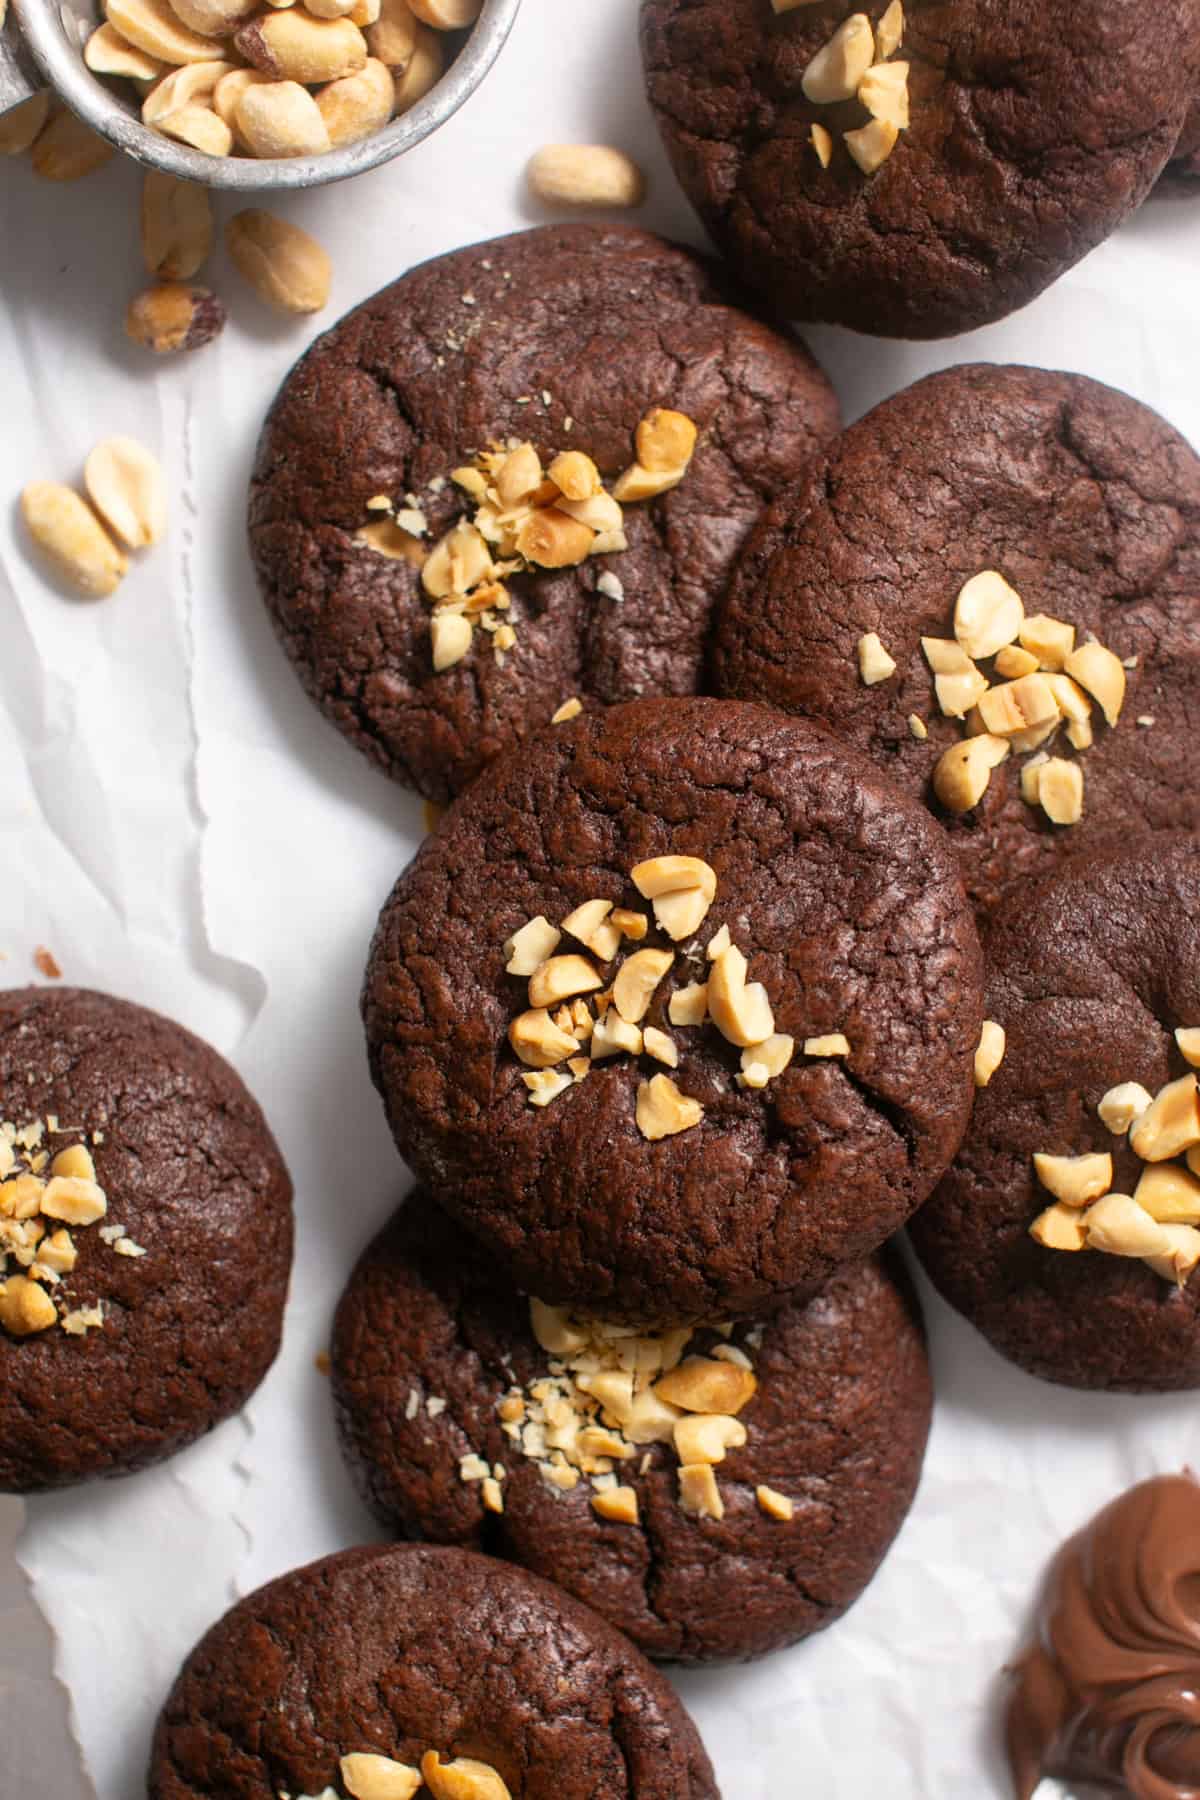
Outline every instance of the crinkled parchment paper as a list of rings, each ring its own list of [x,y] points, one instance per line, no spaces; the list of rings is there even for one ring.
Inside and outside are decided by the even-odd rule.
[[[34,980],[33,951],[48,946],[69,981],[100,986],[170,1011],[229,1054],[261,1097],[295,1174],[301,1237],[284,1354],[247,1414],[162,1470],[48,1499],[20,1503],[0,1500],[0,1738],[6,1796],[86,1796],[68,1721],[99,1800],[139,1800],[153,1718],[181,1657],[233,1596],[298,1563],[372,1534],[337,1459],[325,1380],[313,1365],[350,1260],[406,1188],[367,1077],[355,1004],[365,949],[379,904],[421,835],[420,805],[367,769],[309,707],[275,643],[255,595],[243,542],[243,497],[259,420],[275,387],[318,327],[269,318],[218,254],[207,278],[232,304],[225,338],[196,358],[155,363],[123,342],[119,318],[140,277],[134,168],[114,164],[79,187],[48,187],[15,161],[0,174],[0,752],[0,981]],[[939,1411],[919,1502],[881,1575],[847,1620],[813,1643],[750,1668],[682,1677],[730,1800],[819,1792],[829,1800],[1004,1794],[995,1740],[996,1673],[1019,1639],[1038,1570],[1061,1537],[1126,1482],[1200,1457],[1200,1424],[1191,1400],[1108,1399],[1054,1391],[1007,1368],[938,1303],[929,1300]],[[646,223],[694,239],[641,101],[630,0],[530,0],[496,76],[430,145],[355,184],[281,202],[329,247],[337,274],[329,321],[420,258],[532,221],[519,171],[540,141],[619,141],[653,171]],[[1200,443],[1200,353],[1194,328],[1200,205],[1154,205],[1021,317],[952,345],[902,346],[814,332],[850,416],[927,371],[968,357],[1080,369],[1138,394]],[[137,435],[163,458],[174,502],[170,545],[140,562],[116,599],[93,606],[65,599],[26,558],[14,500],[32,477],[75,480],[91,443],[115,431]]]

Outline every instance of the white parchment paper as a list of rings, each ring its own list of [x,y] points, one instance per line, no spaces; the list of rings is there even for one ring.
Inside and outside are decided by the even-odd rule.
[[[244,492],[257,428],[271,393],[316,330],[420,259],[537,220],[519,182],[526,156],[545,140],[617,141],[653,174],[643,223],[684,238],[699,235],[664,163],[642,100],[630,0],[529,0],[496,74],[433,143],[355,184],[280,202],[329,247],[337,277],[326,319],[295,324],[266,315],[219,253],[205,278],[231,302],[232,321],[220,343],[194,358],[156,363],[124,343],[120,315],[139,283],[136,171],[116,164],[75,188],[37,184],[24,161],[0,169],[0,945],[2,982],[34,980],[33,951],[49,946],[70,982],[97,985],[171,1012],[229,1054],[262,1099],[296,1176],[300,1245],[283,1356],[248,1413],[160,1471],[54,1498],[20,1504],[0,1502],[0,1792],[27,1800],[86,1796],[67,1717],[98,1800],[140,1800],[152,1721],[181,1658],[235,1595],[300,1562],[374,1534],[341,1469],[317,1355],[352,1257],[406,1188],[365,1071],[356,992],[377,907],[421,836],[420,804],[371,772],[313,712],[278,650],[254,591],[243,543]],[[828,1800],[1005,1794],[995,1735],[997,1671],[1018,1641],[1038,1571],[1062,1536],[1132,1479],[1200,1460],[1200,1421],[1191,1400],[1123,1400],[1054,1391],[1011,1370],[929,1296],[939,1409],[919,1501],[882,1573],[852,1615],[822,1638],[751,1668],[682,1677],[728,1800],[820,1793]],[[1200,354],[1194,329],[1200,204],[1154,205],[1023,315],[971,338],[933,346],[887,345],[825,330],[811,334],[851,416],[927,371],[964,359],[1015,360],[1080,370],[1128,389],[1200,443]],[[74,480],[93,441],[118,431],[141,437],[165,462],[174,503],[170,544],[141,561],[116,598],[97,606],[65,600],[26,557],[14,500],[32,477]]]

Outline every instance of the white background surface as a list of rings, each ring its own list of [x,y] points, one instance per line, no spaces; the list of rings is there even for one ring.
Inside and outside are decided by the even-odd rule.
[[[319,323],[268,317],[219,254],[204,277],[230,302],[231,324],[218,344],[191,359],[154,361],[122,339],[122,309],[139,283],[136,170],[116,164],[74,188],[38,184],[23,161],[0,168],[0,943],[6,984],[33,979],[32,950],[50,945],[70,982],[97,985],[171,1012],[229,1054],[262,1099],[296,1176],[300,1244],[284,1354],[248,1414],[160,1471],[31,1503],[17,1554],[57,1640],[57,1661],[99,1800],[140,1800],[152,1720],[183,1654],[233,1597],[286,1568],[372,1534],[336,1455],[326,1384],[312,1364],[351,1260],[406,1187],[367,1076],[357,1013],[357,986],[376,911],[421,834],[420,804],[370,771],[312,711],[282,658],[257,600],[243,543],[244,492],[259,421],[273,390],[316,330],[423,257],[536,221],[520,190],[523,161],[541,141],[615,141],[632,150],[653,174],[643,223],[686,238],[698,233],[661,157],[641,96],[632,0],[530,0],[495,75],[433,143],[357,183],[280,203],[328,246],[337,273],[330,310]],[[1128,1481],[1200,1458],[1200,1424],[1191,1400],[1119,1400],[1052,1390],[1003,1365],[946,1309],[929,1299],[939,1410],[919,1502],[881,1575],[847,1620],[820,1639],[754,1667],[682,1678],[729,1800],[818,1793],[830,1800],[1005,1794],[995,1741],[996,1673],[1018,1641],[1037,1572],[1061,1537]],[[968,339],[935,346],[886,345],[823,330],[810,336],[838,385],[848,418],[928,370],[972,357],[1074,368],[1127,388],[1200,443],[1200,358],[1194,328],[1200,204],[1153,206],[1022,316]],[[65,600],[27,559],[14,503],[30,478],[76,479],[91,443],[116,431],[139,436],[164,460],[174,501],[170,544],[140,562],[116,598],[95,606]],[[15,1800],[84,1800],[44,1632],[12,1561],[21,1505],[0,1499],[0,1789]]]

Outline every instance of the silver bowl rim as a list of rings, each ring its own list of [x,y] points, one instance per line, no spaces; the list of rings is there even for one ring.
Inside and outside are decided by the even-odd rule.
[[[250,192],[303,189],[340,181],[379,166],[415,147],[445,123],[479,86],[499,56],[515,21],[522,0],[486,0],[470,37],[440,81],[420,102],[369,139],[316,156],[283,160],[211,156],[152,131],[123,107],[117,97],[88,69],[64,19],[62,0],[13,0],[23,38],[44,77],[71,110],[118,149],[143,165],[215,189]]]

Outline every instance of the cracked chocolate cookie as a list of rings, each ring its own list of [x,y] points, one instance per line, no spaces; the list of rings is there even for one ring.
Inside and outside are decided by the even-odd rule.
[[[823,1281],[878,1246],[924,1199],[958,1146],[970,1107],[972,1058],[981,1022],[981,954],[952,853],[938,825],[863,758],[813,726],[752,706],[696,699],[634,702],[554,727],[490,768],[458,803],[399,881],[381,916],[367,969],[363,1005],[372,1072],[401,1152],[524,1291],[613,1316],[662,1321],[748,1312]]]
[[[1004,1034],[1003,1055],[976,1103],[972,1124],[957,1160],[910,1229],[916,1250],[939,1290],[1006,1357],[1040,1378],[1079,1388],[1160,1392],[1200,1385],[1200,1160],[1200,1116],[1195,1069],[1200,1062],[1200,842],[1190,837],[1133,846],[1106,858],[1083,859],[1016,896],[995,918],[988,940],[988,1013]]]
[[[720,1800],[713,1773],[694,1726],[668,1684],[614,1629],[587,1608],[534,1575],[463,1550],[400,1546],[347,1550],[278,1579],[236,1605],[203,1639],[186,1663],[159,1720],[149,1775],[149,1800],[276,1800],[281,1795],[390,1800],[418,1794],[436,1800]]]
[[[498,1285],[490,1255],[418,1192],[363,1254],[339,1306],[333,1341],[333,1384],[343,1448],[364,1497],[384,1525],[402,1535],[486,1550],[521,1563],[591,1605],[653,1657],[695,1662],[758,1656],[832,1624],[864,1590],[902,1523],[916,1489],[930,1418],[930,1381],[917,1303],[900,1266],[873,1257],[836,1277],[814,1300],[786,1305],[765,1324],[635,1334],[541,1305]]]
[[[291,1183],[259,1107],[225,1060],[191,1033],[152,1012],[101,993],[55,987],[0,992],[0,1492],[34,1492],[139,1470],[180,1450],[241,1407],[268,1370],[278,1350],[292,1251]]]
[[[251,491],[249,535],[261,589],[287,654],[319,708],[377,767],[440,803],[452,798],[485,764],[568,705],[697,690],[712,606],[760,508],[795,477],[838,428],[833,391],[802,345],[741,310],[719,269],[693,253],[634,229],[571,224],[534,230],[431,260],[376,296],[317,341],[286,381],[264,429]]]
[[[769,0],[642,0],[642,44],[649,97],[677,177],[739,277],[796,318],[825,320],[883,336],[930,338],[958,333],[1000,318],[1031,300],[1117,227],[1144,198],[1173,153],[1200,73],[1200,32],[1191,0],[1167,0],[1149,10],[1140,0],[1047,0],[1033,7],[1004,0],[879,0],[858,14],[843,0],[780,6]]]
[[[1200,459],[1161,418],[1134,400],[1085,378],[1026,368],[971,365],[936,374],[887,401],[848,430],[813,473],[771,508],[745,548],[718,625],[713,672],[717,690],[816,718],[873,757],[899,787],[929,803],[949,830],[972,898],[986,912],[1013,886],[1112,836],[1200,826],[1200,790],[1192,774],[1200,706]]]

